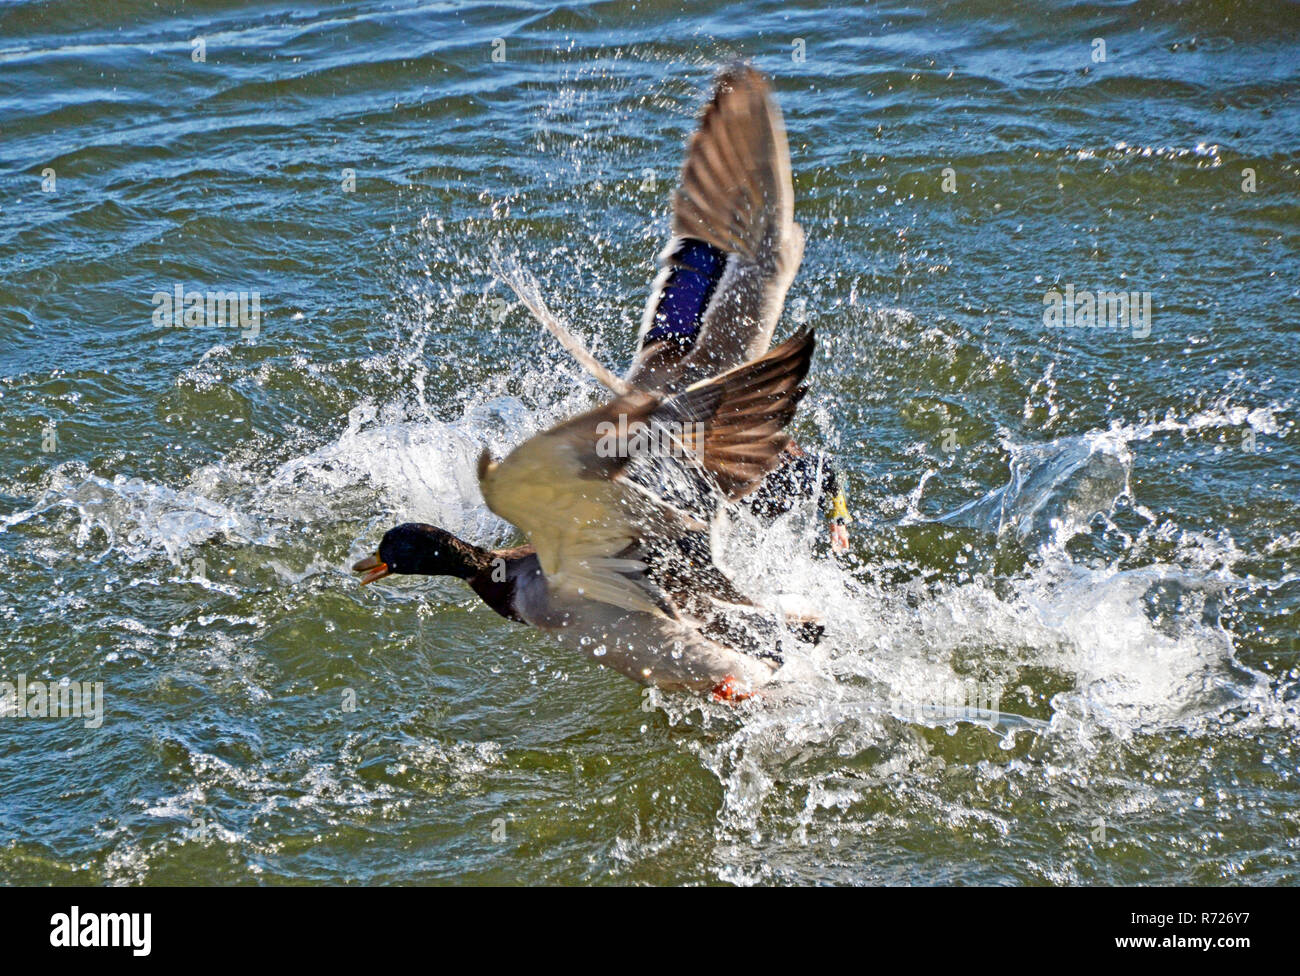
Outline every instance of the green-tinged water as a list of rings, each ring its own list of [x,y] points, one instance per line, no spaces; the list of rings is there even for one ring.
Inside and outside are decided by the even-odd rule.
[[[1004,3],[990,0],[842,5],[617,3],[94,4],[66,1],[0,6],[0,688],[64,678],[102,687],[103,718],[0,715],[0,881],[18,884],[541,883],[1294,884],[1300,877],[1300,253],[1300,6],[1277,2]],[[498,454],[600,395],[495,280],[493,254],[522,263],[602,360],[624,367],[667,225],[667,194],[714,69],[741,54],[770,74],[786,116],[807,253],[779,331],[815,325],[820,344],[796,436],[835,450],[856,516],[851,559],[834,561],[810,512],[762,528],[737,518],[725,562],[745,588],[769,600],[793,593],[826,618],[826,641],[792,660],[793,697],[732,708],[642,689],[481,606],[456,580],[387,581],[361,590],[347,568],[398,521],[431,521],[483,544],[512,538],[480,500],[473,463],[484,445]],[[156,292],[256,292],[258,319],[180,328],[155,320]],[[1108,328],[1047,324],[1054,297],[1101,290],[1149,295],[1150,312]],[[1002,714],[970,722],[968,698]]]

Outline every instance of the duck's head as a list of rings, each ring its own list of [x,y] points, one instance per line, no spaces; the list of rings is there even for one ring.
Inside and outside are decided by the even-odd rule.
[[[362,574],[360,582],[364,585],[392,574],[447,575],[468,578],[480,569],[479,565],[486,556],[486,552],[461,540],[446,530],[432,525],[419,523],[405,523],[389,530],[382,538],[377,553],[353,564],[353,571]]]

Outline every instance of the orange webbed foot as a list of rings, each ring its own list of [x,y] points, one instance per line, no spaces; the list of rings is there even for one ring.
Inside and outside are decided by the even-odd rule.
[[[747,700],[755,696],[758,692],[742,690],[736,678],[729,674],[711,690],[710,697],[713,701],[735,703]]]

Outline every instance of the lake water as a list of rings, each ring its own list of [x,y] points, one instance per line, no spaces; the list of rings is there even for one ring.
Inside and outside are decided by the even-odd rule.
[[[538,883],[1294,884],[1300,877],[1300,252],[1300,11],[1283,2],[932,2],[837,5],[613,3],[54,3],[0,7],[0,682],[82,681],[101,717],[0,716],[0,881],[19,884]],[[667,224],[667,196],[713,71],[740,55],[770,74],[787,119],[806,255],[779,333],[814,325],[820,344],[795,434],[839,457],[855,517],[851,558],[831,558],[815,514],[797,511],[769,528],[735,520],[725,563],[752,593],[797,595],[825,616],[827,640],[793,661],[797,693],[779,703],[731,708],[641,689],[488,610],[454,579],[389,581],[361,590],[347,568],[399,520],[431,521],[485,545],[513,538],[479,498],[473,463],[594,402],[600,392],[529,319],[493,273],[494,254],[529,266],[555,307],[611,366],[625,366]],[[158,312],[177,290],[245,292],[244,322],[178,327]],[[1131,296],[1117,319],[1084,316],[1098,290]]]

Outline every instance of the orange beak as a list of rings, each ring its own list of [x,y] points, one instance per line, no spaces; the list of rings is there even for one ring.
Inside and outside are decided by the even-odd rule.
[[[387,565],[376,553],[359,561],[353,565],[352,571],[363,574],[360,580],[361,585],[365,585],[389,575],[391,571]]]

